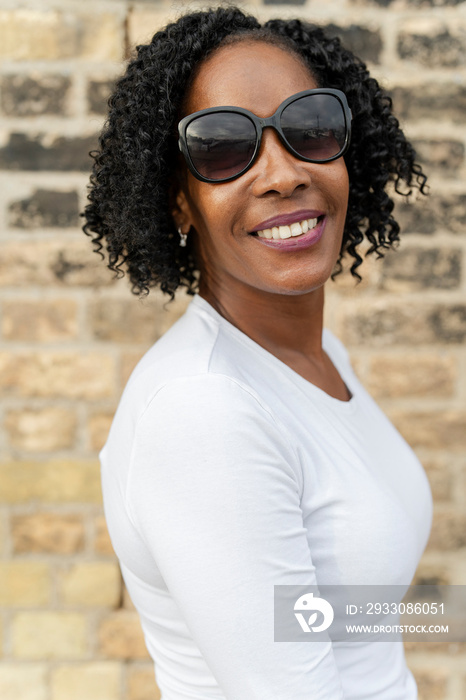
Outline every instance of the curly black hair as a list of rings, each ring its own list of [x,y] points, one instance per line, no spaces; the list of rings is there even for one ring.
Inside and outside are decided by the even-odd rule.
[[[99,141],[100,149],[91,153],[94,160],[83,229],[92,239],[98,253],[106,246],[109,268],[118,274],[127,269],[134,293],[144,294],[157,285],[172,298],[178,286],[184,286],[191,295],[196,292],[199,276],[193,247],[189,236],[187,247],[179,247],[179,237],[171,214],[180,163],[176,137],[176,127],[189,86],[200,63],[219,45],[246,38],[276,43],[303,59],[319,86],[339,89],[345,93],[353,116],[351,145],[345,156],[350,185],[348,208],[341,251],[333,277],[342,270],[342,258],[346,253],[353,257],[351,273],[360,280],[357,270],[362,261],[358,246],[366,237],[371,244],[367,252],[379,256],[399,238],[400,227],[392,215],[394,202],[385,189],[391,181],[399,194],[409,195],[413,186],[425,193],[427,179],[415,158],[415,153],[392,113],[392,103],[389,96],[370,75],[364,63],[341,45],[339,38],[330,38],[319,28],[299,20],[270,20],[261,27],[257,19],[234,7],[220,7],[187,14],[154,35],[150,44],[137,46],[137,55],[129,64],[109,100],[109,114]]]

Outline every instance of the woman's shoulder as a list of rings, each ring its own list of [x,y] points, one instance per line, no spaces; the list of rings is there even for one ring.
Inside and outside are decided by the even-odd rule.
[[[167,401],[168,395],[188,397],[191,393],[203,394],[219,391],[246,394],[253,394],[241,370],[242,363],[239,358],[244,349],[238,339],[225,328],[221,318],[204,300],[196,296],[191,302],[186,311],[164,335],[148,350],[135,367],[128,381],[120,403],[126,405],[131,405],[134,411],[138,402],[141,411],[161,392]]]
[[[156,383],[182,375],[204,373],[208,368],[211,354],[217,341],[219,328],[215,320],[202,312],[202,309],[194,297],[184,313],[155,343],[144,355],[136,366],[130,377],[128,384],[151,381]]]

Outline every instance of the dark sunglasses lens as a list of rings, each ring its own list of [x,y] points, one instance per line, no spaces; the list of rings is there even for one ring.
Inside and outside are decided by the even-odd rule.
[[[254,153],[256,141],[256,131],[253,122],[242,114],[223,112],[202,115],[188,124],[186,132],[186,142],[191,159],[196,169],[203,177],[214,180],[222,180],[236,175],[244,169],[250,162]]]
[[[285,108],[281,117],[281,127],[289,144],[297,153],[305,158],[316,161],[323,161],[333,157],[340,153],[345,143],[346,133],[346,122],[342,105],[334,95],[328,94],[314,94],[297,99]]]

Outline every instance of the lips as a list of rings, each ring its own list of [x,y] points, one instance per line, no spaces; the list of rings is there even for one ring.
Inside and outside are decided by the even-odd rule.
[[[281,232],[282,228],[286,229],[280,237],[274,236],[272,240],[269,235],[270,229],[263,230],[253,234],[254,240],[258,243],[282,252],[287,251],[298,251],[309,247],[317,243],[323,237],[327,217],[323,216],[313,220],[315,225],[299,235],[288,235],[295,224],[288,226],[273,227],[272,232]]]

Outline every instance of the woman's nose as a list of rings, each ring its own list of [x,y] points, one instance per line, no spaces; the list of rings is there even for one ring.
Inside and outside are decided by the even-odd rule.
[[[275,130],[269,127],[263,131],[259,155],[253,167],[257,175],[252,186],[253,194],[258,197],[271,193],[275,193],[282,197],[290,197],[296,189],[308,187],[311,183],[310,171],[305,167],[305,162],[301,161],[286,149]]]

